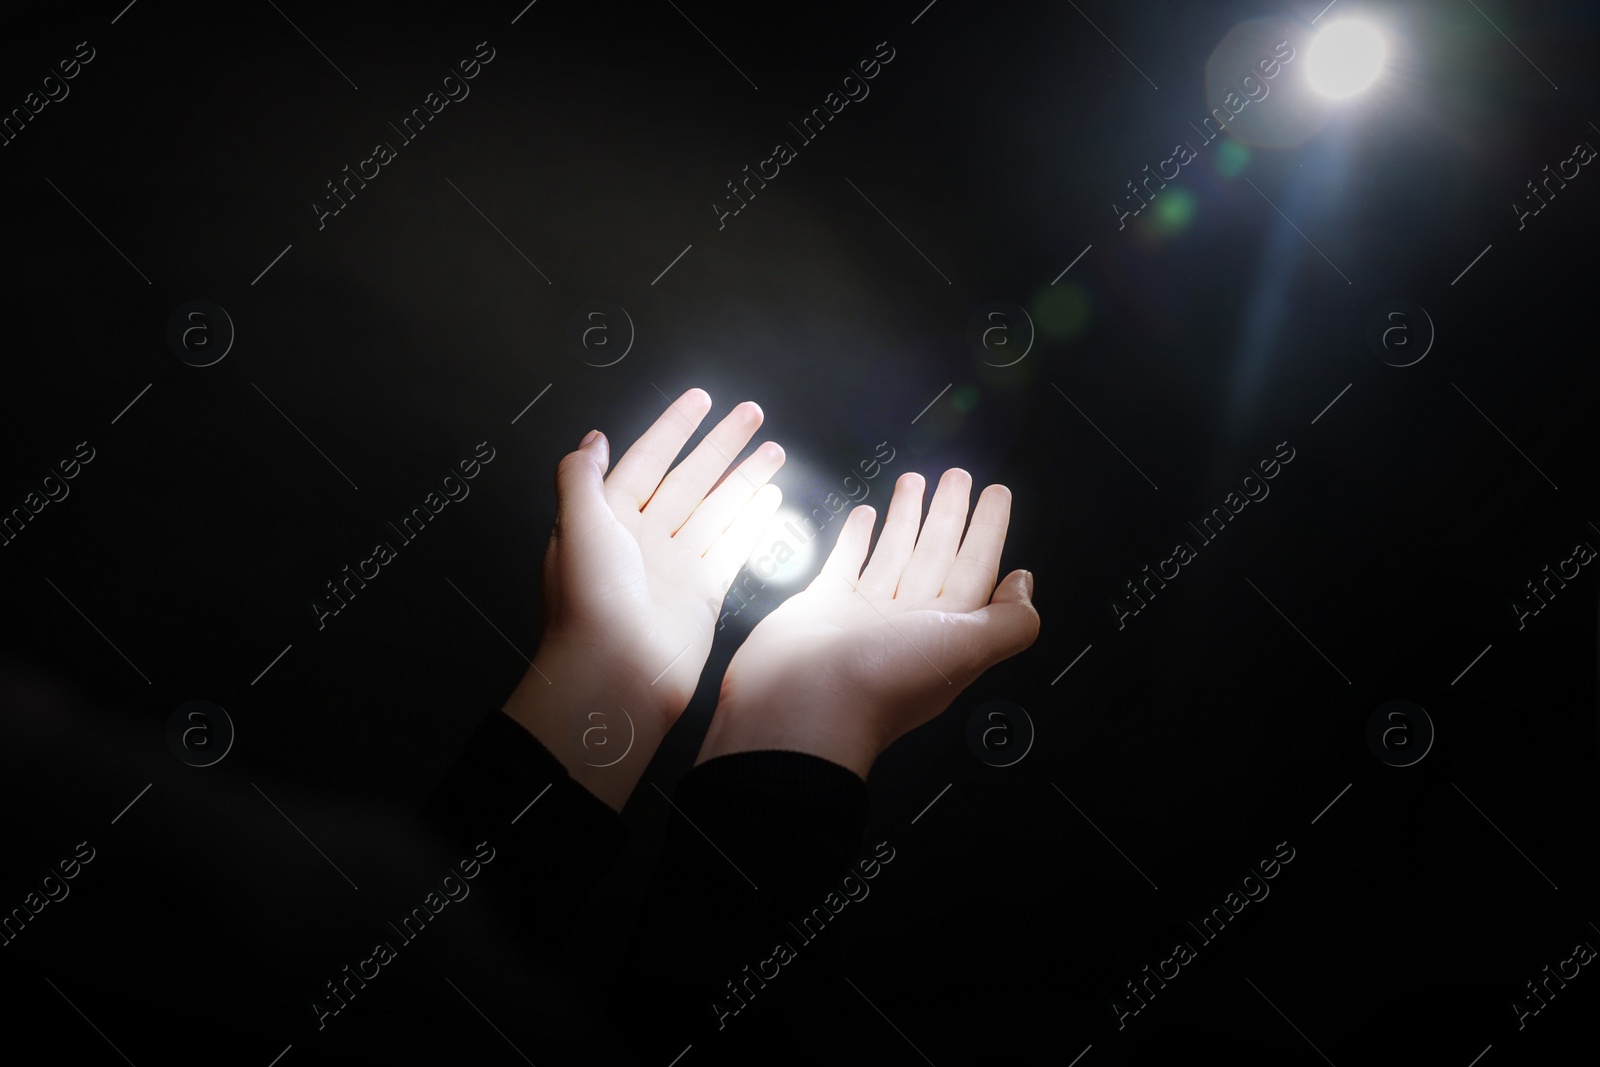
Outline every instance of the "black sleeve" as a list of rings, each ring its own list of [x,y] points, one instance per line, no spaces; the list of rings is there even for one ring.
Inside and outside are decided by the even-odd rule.
[[[692,769],[679,783],[664,845],[621,980],[616,1023],[631,1036],[638,1061],[666,1063],[693,1043],[696,1063],[804,1061],[813,1037],[826,1044],[825,1029],[817,1026],[829,988],[838,938],[829,938],[824,926],[843,906],[838,885],[861,859],[868,796],[866,784],[850,770],[818,757],[783,750],[721,756]]]
[[[417,818],[447,855],[468,855],[482,841],[494,850],[491,882],[506,918],[537,952],[551,954],[568,928],[569,917],[605,875],[627,840],[628,830],[617,813],[570,777],[565,768],[532,734],[498,709],[487,716]]]

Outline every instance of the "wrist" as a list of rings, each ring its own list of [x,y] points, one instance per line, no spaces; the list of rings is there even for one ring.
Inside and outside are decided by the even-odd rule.
[[[663,685],[651,686],[649,674],[642,667],[628,661],[603,641],[590,641],[563,631],[550,633],[542,637],[528,670],[512,694],[514,699],[540,699],[560,694],[568,704],[576,701],[590,705],[601,703],[622,706],[631,716],[673,721],[684,709],[674,705],[672,693]]]
[[[502,711],[530,732],[562,763],[569,775],[612,808],[620,812],[675,716],[637,675],[589,647],[553,638],[542,641],[532,665],[502,707]]]

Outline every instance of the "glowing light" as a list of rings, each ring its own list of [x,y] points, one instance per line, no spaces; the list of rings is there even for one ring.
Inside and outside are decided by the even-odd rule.
[[[1216,170],[1225,177],[1233,178],[1242,173],[1248,164],[1252,154],[1248,148],[1231,139],[1225,139],[1218,142],[1213,160]]]
[[[816,556],[817,520],[795,509],[786,507],[780,509],[756,543],[748,562],[751,571],[765,584],[790,585],[809,580],[813,575],[813,562]]]
[[[1307,76],[1313,88],[1329,98],[1344,98],[1362,91],[1372,84],[1382,70],[1386,52],[1383,40],[1373,28],[1363,23],[1343,21],[1330,24],[1319,33],[1312,43],[1307,61]]]
[[[1153,204],[1152,228],[1162,235],[1169,235],[1179,233],[1186,229],[1192,221],[1195,213],[1196,199],[1188,190],[1181,188],[1168,189]]]
[[[1074,282],[1066,281],[1047,287],[1030,302],[1029,309],[1041,334],[1055,340],[1069,340],[1086,330],[1092,316],[1092,305],[1088,293]]]

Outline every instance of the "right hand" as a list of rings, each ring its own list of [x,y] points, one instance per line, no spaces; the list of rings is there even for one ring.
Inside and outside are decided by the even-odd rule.
[[[810,585],[762,619],[734,656],[723,679],[720,701],[697,762],[736,752],[781,749],[811,753],[846,767],[865,779],[875,758],[897,738],[937,716],[989,667],[1024,650],[1036,640],[1041,623],[1032,603],[1032,573],[1016,569],[995,585],[1009,519],[1011,492],[1003,485],[989,485],[980,497],[963,541],[972,481],[966,471],[951,468],[940,481],[926,523],[920,522],[924,478],[911,472],[898,479],[882,535],[863,572],[875,517],[873,508],[861,505],[851,512],[822,571]]]

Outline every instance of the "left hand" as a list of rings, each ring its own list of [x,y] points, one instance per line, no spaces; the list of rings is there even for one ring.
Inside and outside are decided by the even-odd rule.
[[[690,701],[707,658],[724,594],[778,509],[782,493],[769,481],[785,461],[782,447],[767,441],[730,473],[727,468],[759,428],[764,414],[754,402],[738,404],[670,474],[668,466],[712,407],[706,391],[692,388],[669,407],[608,473],[609,443],[597,430],[561,461],[557,471],[557,516],[544,561],[543,634],[534,663],[504,709],[537,736],[586,787],[619,810],[665,734]],[[604,767],[627,746],[628,757]]]

